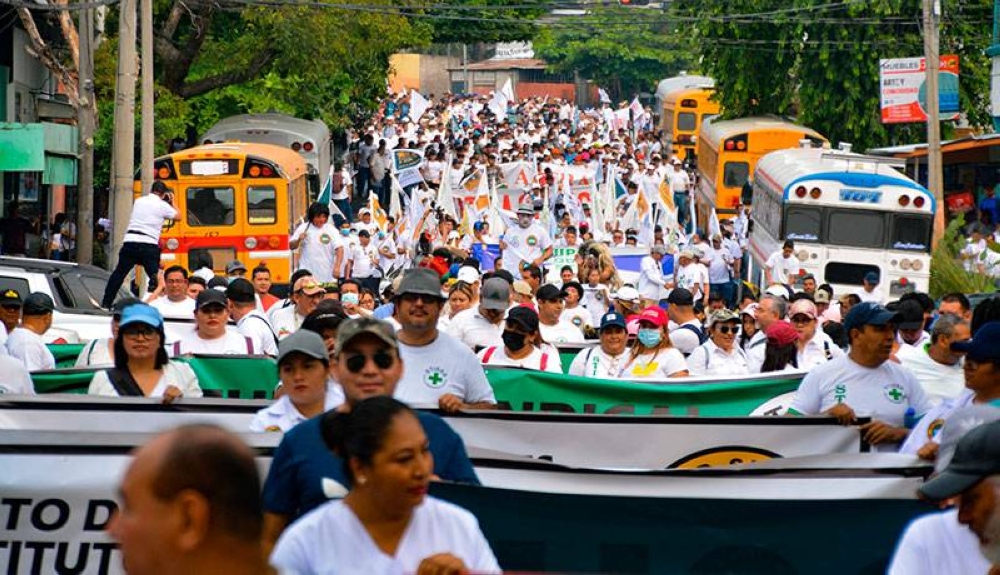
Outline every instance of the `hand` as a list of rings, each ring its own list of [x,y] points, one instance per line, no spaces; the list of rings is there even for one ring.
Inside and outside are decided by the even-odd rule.
[[[417,569],[417,575],[468,575],[469,571],[462,560],[455,556],[447,553],[441,553],[423,559]]]
[[[173,403],[177,400],[184,396],[179,388],[173,385],[169,385],[164,392],[161,402],[164,405]]]
[[[920,458],[929,461],[935,461],[937,457],[939,449],[939,444],[932,441],[926,444],[918,450],[917,455]]]
[[[856,419],[856,415],[852,408],[846,404],[837,404],[826,411],[825,413],[836,418],[840,424],[846,426],[852,424]]]
[[[465,407],[465,403],[457,396],[453,394],[445,393],[439,399],[439,408],[447,413],[456,413]]]
[[[862,433],[863,440],[872,445],[877,445],[883,443],[898,443],[905,439],[909,431],[907,429],[896,427],[881,421],[876,420],[863,425],[859,427]]]

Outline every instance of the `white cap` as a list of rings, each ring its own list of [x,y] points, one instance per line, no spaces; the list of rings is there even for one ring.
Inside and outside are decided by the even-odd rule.
[[[624,286],[618,290],[614,295],[614,299],[618,300],[629,301],[636,301],[640,299],[640,295],[638,291],[634,288],[630,286]]]
[[[462,266],[457,273],[457,280],[470,284],[471,284],[480,279],[480,275],[477,269],[470,266]]]

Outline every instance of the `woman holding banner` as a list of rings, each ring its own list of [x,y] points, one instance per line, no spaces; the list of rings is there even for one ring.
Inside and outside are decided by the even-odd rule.
[[[657,306],[649,306],[638,315],[639,329],[629,357],[621,371],[620,376],[625,379],[658,379],[684,377],[688,375],[687,365],[681,352],[673,347],[669,336],[668,327],[669,321],[666,311]]]
[[[503,342],[503,346],[490,346],[479,352],[478,357],[485,366],[512,366],[526,369],[556,373],[562,373],[561,361],[557,353],[550,352],[555,348],[545,344],[540,333],[539,317],[532,308],[523,305],[514,307],[509,311],[501,338]]]

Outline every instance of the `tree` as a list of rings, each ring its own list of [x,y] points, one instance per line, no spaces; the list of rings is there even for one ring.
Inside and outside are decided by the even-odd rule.
[[[541,29],[534,43],[535,53],[550,64],[553,71],[563,73],[575,72],[605,88],[614,100],[627,98],[636,93],[653,91],[658,80],[692,67],[694,61],[690,43],[666,22],[662,12],[655,9],[595,6],[587,15],[571,20],[556,20],[551,26]]]

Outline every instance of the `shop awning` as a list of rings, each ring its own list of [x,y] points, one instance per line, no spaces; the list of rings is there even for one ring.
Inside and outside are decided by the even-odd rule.
[[[78,132],[75,126],[50,123],[33,123],[29,124],[9,123],[0,123],[0,172],[42,172],[42,184],[77,185]]]

